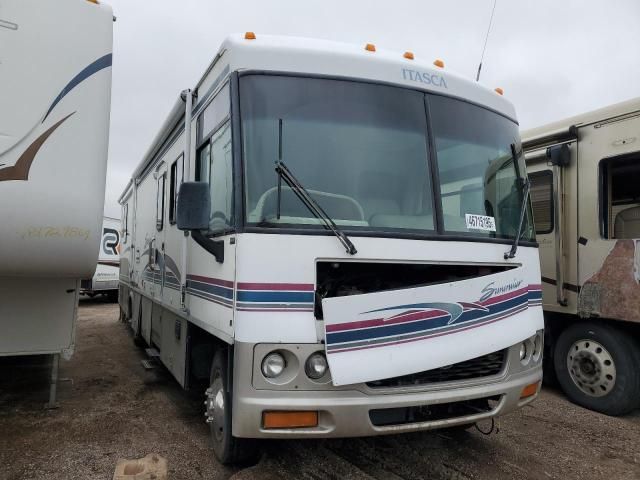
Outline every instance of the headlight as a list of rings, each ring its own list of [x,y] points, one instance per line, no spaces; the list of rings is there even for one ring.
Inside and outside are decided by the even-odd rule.
[[[534,338],[533,343],[533,352],[532,354],[533,360],[537,362],[540,358],[542,354],[543,348],[543,334],[540,330]]]
[[[519,357],[521,361],[524,361],[527,355],[527,346],[526,341],[520,344]]]
[[[328,367],[327,361],[325,355],[321,352],[315,352],[309,356],[305,364],[305,372],[308,377],[315,380],[319,379],[324,376],[327,371]]]
[[[282,374],[285,368],[286,364],[284,357],[280,353],[276,352],[272,352],[267,355],[263,358],[261,369],[264,376],[268,378],[273,378],[277,377]]]

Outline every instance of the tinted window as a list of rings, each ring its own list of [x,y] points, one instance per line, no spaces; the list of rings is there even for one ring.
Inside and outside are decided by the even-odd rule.
[[[554,206],[553,203],[553,173],[547,169],[546,171],[536,172],[529,174],[531,203],[532,207],[535,227],[537,234],[547,234],[553,231]]]
[[[601,228],[604,238],[614,238],[627,239],[640,238],[640,157],[635,155],[614,158],[601,161],[600,170],[601,186],[600,190],[601,214]]]
[[[277,219],[278,179],[273,167],[282,150],[282,160],[326,212],[340,225],[347,225],[351,228],[389,230],[403,229],[434,231],[433,203],[429,170],[424,95],[420,92],[387,86],[325,79],[273,76],[242,76],[240,94],[245,172],[247,220],[250,224],[273,225],[283,224],[320,228],[320,221],[309,212],[289,187],[284,184],[281,193],[281,218]],[[282,136],[280,141],[279,126],[282,121]]]
[[[525,169],[517,124],[501,115],[463,101],[441,96],[428,96],[436,151],[442,202],[444,231],[449,232],[487,236],[499,238],[513,238],[518,228],[523,197]],[[470,226],[467,215],[480,215],[494,218],[495,231],[477,229]],[[522,233],[524,239],[533,239],[533,233],[526,215]],[[518,159],[514,163],[512,144]]]
[[[179,158],[175,160],[171,166],[170,177],[169,208],[169,220],[170,224],[176,224],[176,210],[177,198],[179,187],[183,180],[183,168],[184,158],[182,153]]]

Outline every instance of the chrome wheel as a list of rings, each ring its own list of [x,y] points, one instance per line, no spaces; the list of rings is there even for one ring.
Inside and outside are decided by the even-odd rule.
[[[585,339],[581,339],[573,343],[567,353],[567,369],[571,378],[577,387],[584,393],[589,396],[596,397],[601,397],[607,395],[614,387],[616,380],[616,368],[612,357],[608,350],[601,344],[597,341]]]
[[[214,381],[211,386],[206,392],[206,398],[205,402],[206,410],[205,414],[206,418],[206,422],[210,424],[211,432],[217,442],[222,442],[225,434],[225,396],[221,379],[219,375]]]

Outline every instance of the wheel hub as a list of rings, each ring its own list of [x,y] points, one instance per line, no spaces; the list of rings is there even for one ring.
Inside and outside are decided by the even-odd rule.
[[[206,390],[206,398],[205,402],[206,412],[205,411],[206,422],[210,424],[211,430],[218,441],[222,440],[224,433],[225,404],[224,397],[224,391],[222,385],[215,382],[210,388]]]
[[[574,342],[567,354],[567,368],[571,378],[576,386],[583,392],[589,396],[598,397],[606,395],[613,389],[616,379],[616,368],[610,353],[597,341],[584,339]]]

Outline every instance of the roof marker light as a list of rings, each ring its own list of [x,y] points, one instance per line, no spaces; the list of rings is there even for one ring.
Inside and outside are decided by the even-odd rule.
[[[436,59],[433,63],[436,67],[443,68],[445,67],[444,62],[440,59]]]
[[[248,31],[247,33],[246,31],[244,38],[248,40],[255,40],[256,38],[256,36],[254,32]]]
[[[412,60],[414,59],[414,54],[412,52],[408,51],[406,51],[403,55],[403,57],[407,59]]]
[[[365,50],[371,52],[375,52],[376,50],[375,44],[367,43],[365,47]]]
[[[503,89],[499,87],[495,88],[494,90],[497,94],[502,95],[504,94]]]

